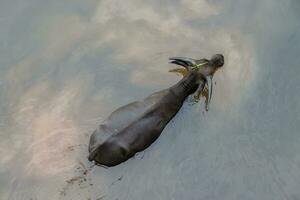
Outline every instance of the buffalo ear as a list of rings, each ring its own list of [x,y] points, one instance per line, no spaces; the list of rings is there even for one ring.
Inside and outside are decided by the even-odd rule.
[[[189,71],[185,68],[177,68],[169,70],[169,72],[173,72],[183,76],[186,76],[188,72]]]
[[[213,87],[212,78],[214,77],[211,75],[207,76],[205,76],[207,86],[208,90],[208,98],[206,106],[206,110],[208,111],[209,105],[211,100]]]

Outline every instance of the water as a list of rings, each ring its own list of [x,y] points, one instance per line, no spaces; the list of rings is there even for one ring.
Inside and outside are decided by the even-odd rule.
[[[300,2],[296,0],[276,1],[267,0],[263,1],[201,0],[153,1],[65,0],[42,1],[2,0],[0,4],[0,93],[0,198],[12,200],[59,199],[101,199],[138,200],[142,199],[237,200],[265,200],[300,199],[300,163],[299,128],[300,112],[299,95],[300,31],[299,16]],[[118,107],[170,86],[181,78],[169,72],[174,66],[167,64],[167,58],[174,56],[187,56],[195,58],[209,57],[216,53],[225,54],[226,65],[214,76],[215,84],[210,110],[206,113],[203,101],[195,105],[186,104],[155,143],[143,153],[116,167],[108,169],[93,166],[87,160],[87,146],[90,134],[102,120]]]

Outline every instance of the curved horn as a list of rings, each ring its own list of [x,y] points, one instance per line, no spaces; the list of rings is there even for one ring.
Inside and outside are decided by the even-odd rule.
[[[173,61],[170,62],[176,64],[177,64],[182,66],[188,69],[189,71],[190,67],[191,66],[192,66],[196,64],[196,60],[192,59],[193,58],[181,57],[172,57],[168,59]]]
[[[170,62],[170,63],[179,65],[185,67],[183,68],[188,68],[188,64],[184,62],[178,60],[174,60]]]
[[[169,58],[169,60],[177,60],[185,62],[190,64],[191,65],[195,65],[196,64],[196,60],[191,58],[185,57],[171,57],[173,58]]]

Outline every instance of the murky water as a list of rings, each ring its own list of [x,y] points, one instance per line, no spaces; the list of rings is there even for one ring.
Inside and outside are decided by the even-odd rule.
[[[65,0],[1,0],[0,8],[0,199],[19,200],[87,199],[130,200],[150,199],[229,200],[265,200],[300,199],[300,134],[300,100],[299,68],[300,58],[300,4],[298,0],[275,1],[267,0],[263,1],[201,0],[155,1]],[[174,66],[167,64],[167,58],[173,56],[187,56],[195,58],[209,57],[216,53],[224,53],[226,64],[214,77],[216,83],[209,112],[205,112],[204,102],[193,105],[187,102],[179,113],[166,128],[158,141],[144,152],[123,164],[109,169],[94,167],[87,160],[87,147],[90,134],[101,121],[116,108],[174,84],[181,77],[169,72]]]

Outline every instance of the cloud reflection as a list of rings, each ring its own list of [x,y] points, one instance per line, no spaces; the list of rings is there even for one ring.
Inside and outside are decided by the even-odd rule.
[[[36,8],[28,6],[23,12],[28,13],[25,21],[35,21],[36,25],[29,30],[34,39],[31,48],[24,47],[25,54],[17,59],[12,55],[10,64],[3,72],[5,91],[3,88],[3,120],[6,124],[0,142],[0,171],[4,176],[0,183],[1,192],[13,199],[27,198],[48,199],[68,198],[79,199],[90,198],[95,199],[106,194],[110,198],[128,199],[153,198],[145,189],[135,190],[137,186],[153,187],[163,199],[187,199],[200,192],[208,199],[217,199],[224,193],[224,199],[232,199],[233,188],[242,193],[249,188],[255,188],[257,184],[272,183],[276,166],[262,155],[268,155],[268,148],[281,147],[280,138],[273,139],[258,132],[259,128],[265,130],[265,125],[260,126],[259,121],[266,118],[248,117],[245,113],[248,102],[256,98],[258,88],[256,83],[262,79],[258,62],[266,49],[274,40],[261,43],[255,31],[248,33],[242,28],[245,21],[258,30],[263,30],[264,26],[270,27],[274,34],[281,35],[285,30],[280,32],[270,24],[257,23],[263,19],[265,9],[276,17],[275,8],[279,6],[286,10],[286,4],[260,3],[203,0],[197,1],[188,0],[168,1],[108,0],[80,2],[64,0],[62,1],[44,1],[44,5],[36,4],[39,10],[29,14]],[[90,133],[104,117],[116,107],[156,90],[163,89],[175,83],[179,78],[168,72],[174,66],[167,64],[169,56],[186,56],[196,58],[207,58],[216,53],[222,53],[225,57],[225,66],[216,73],[214,79],[216,83],[209,113],[203,115],[195,112],[195,107],[186,106],[173,122],[165,129],[165,133],[140,163],[134,159],[109,171],[99,169],[92,171],[88,176],[94,184],[83,189],[75,183],[65,196],[60,196],[61,189],[65,187],[66,181],[78,176],[79,161],[88,166],[86,158],[87,150],[86,146],[72,147],[87,144]],[[24,22],[20,20],[12,21],[11,26],[18,27]],[[123,183],[110,185],[122,175]],[[28,36],[22,33],[18,36],[26,40]],[[289,168],[282,162],[280,166],[284,169]],[[264,176],[266,182],[256,181]],[[237,116],[244,116],[245,120],[239,120]],[[255,135],[250,140],[246,134]],[[239,9],[235,12],[233,4]],[[293,170],[299,169],[293,165]]]

